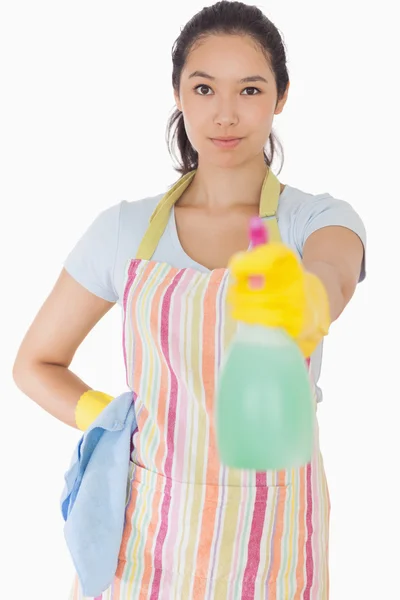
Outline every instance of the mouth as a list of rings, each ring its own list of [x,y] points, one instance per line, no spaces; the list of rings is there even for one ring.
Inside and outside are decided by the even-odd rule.
[[[228,137],[221,137],[219,138],[211,138],[211,140],[214,144],[215,145],[221,148],[232,148],[237,146],[240,142],[242,138]]]

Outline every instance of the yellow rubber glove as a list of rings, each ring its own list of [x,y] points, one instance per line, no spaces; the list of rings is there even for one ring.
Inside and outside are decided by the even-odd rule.
[[[85,431],[95,420],[104,409],[113,399],[113,397],[100,391],[88,390],[79,398],[75,411],[75,419],[77,427],[82,431]]]
[[[283,243],[269,243],[258,246],[247,252],[235,254],[228,265],[234,280],[229,289],[228,300],[232,307],[232,315],[234,319],[249,323],[282,328],[296,341],[305,357],[309,357],[329,330],[330,322],[329,300],[324,286],[317,276],[306,271],[295,253]]]

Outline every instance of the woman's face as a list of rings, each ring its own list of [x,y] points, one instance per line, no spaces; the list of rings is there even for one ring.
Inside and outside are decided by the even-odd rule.
[[[199,155],[199,163],[209,163],[223,167],[234,167],[262,155],[271,131],[274,115],[281,112],[286,101],[289,85],[283,98],[277,106],[277,91],[274,76],[263,53],[257,46],[253,39],[247,36],[225,35],[212,35],[197,43],[189,54],[182,72],[179,94],[174,94],[178,109],[182,111],[188,138]],[[235,138],[230,141],[219,138]]]

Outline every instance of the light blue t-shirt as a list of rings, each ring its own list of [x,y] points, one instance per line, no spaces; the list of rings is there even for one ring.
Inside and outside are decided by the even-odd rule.
[[[136,252],[148,226],[151,215],[164,193],[137,201],[122,201],[101,212],[94,220],[69,254],[64,262],[64,267],[71,276],[90,292],[106,300],[122,305],[125,271],[128,261],[136,256]],[[362,219],[348,202],[333,197],[327,193],[313,195],[286,184],[280,196],[277,214],[277,218],[282,241],[290,247],[302,258],[304,245],[308,237],[317,230],[327,226],[343,226],[355,232],[364,244],[364,256],[359,281],[365,280],[365,265],[366,232]],[[172,208],[167,226],[153,255],[152,260],[168,263],[177,268],[194,268],[206,272],[206,268],[191,259],[182,248],[177,232],[174,209]],[[322,355],[322,342],[311,358],[311,367],[316,385],[320,375]],[[318,401],[322,400],[321,391],[317,387]]]

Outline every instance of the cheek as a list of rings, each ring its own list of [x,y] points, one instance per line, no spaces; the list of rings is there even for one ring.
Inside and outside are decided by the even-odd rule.
[[[196,124],[202,123],[210,118],[211,103],[204,98],[194,96],[190,96],[186,100],[184,107],[184,112],[186,116],[187,121],[193,123],[193,127]]]
[[[251,109],[246,111],[243,115],[243,119],[250,133],[252,131],[252,138],[258,142],[267,139],[270,134],[274,115],[273,110],[264,104],[254,104]]]
[[[254,102],[250,108],[247,106],[243,107],[242,115],[242,119],[248,123],[254,126],[259,126],[263,127],[264,124],[267,125],[270,123],[273,116],[273,111],[270,107],[268,103],[264,102]]]
[[[210,128],[210,115],[204,102],[201,107],[201,110],[195,100],[190,102],[186,102],[184,108],[184,116],[186,132],[192,145],[196,145],[197,140],[201,140]]]

